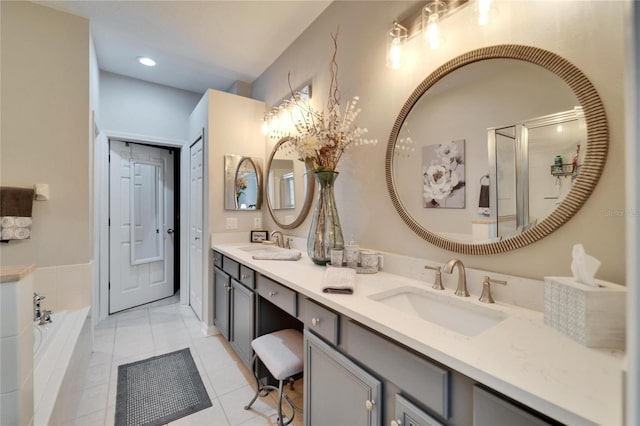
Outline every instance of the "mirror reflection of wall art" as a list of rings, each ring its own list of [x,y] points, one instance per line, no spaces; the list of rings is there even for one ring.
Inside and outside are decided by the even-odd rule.
[[[465,140],[458,140],[447,143],[423,146],[422,150],[423,202],[423,208],[454,208],[461,209],[465,208],[465,164],[464,160],[465,146]]]

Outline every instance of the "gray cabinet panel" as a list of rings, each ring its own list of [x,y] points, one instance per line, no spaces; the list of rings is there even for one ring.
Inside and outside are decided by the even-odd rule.
[[[249,367],[252,354],[251,342],[254,337],[254,320],[255,316],[254,303],[254,293],[235,280],[231,279],[231,285],[232,289],[231,298],[230,344],[248,368]]]
[[[229,258],[225,256],[223,256],[222,262],[223,264],[222,269],[233,278],[238,279],[239,277],[239,272],[240,264],[234,260]]]
[[[306,298],[300,298],[300,316],[306,327],[308,328],[334,345],[338,345],[339,315],[321,306]]]
[[[258,291],[259,295],[294,317],[297,317],[297,293],[294,291],[262,275],[258,275]]]
[[[216,267],[214,267],[214,323],[226,339],[229,340],[229,328],[230,314],[229,310],[230,278],[228,274]]]
[[[395,407],[396,419],[395,421],[398,426],[445,426],[409,401],[400,395],[396,393],[396,403]]]
[[[251,289],[255,289],[255,272],[251,269],[241,264],[240,267],[240,278],[239,280],[242,284]]]
[[[449,371],[429,362],[402,348],[398,344],[385,339],[349,321],[347,325],[347,350],[348,354],[378,374],[399,386],[405,393],[422,402],[434,412],[448,420],[450,411],[449,402],[450,391],[449,386]]]
[[[356,365],[347,358],[325,343],[317,337],[305,330],[304,401],[304,417],[306,426],[376,426],[381,425],[381,382]]]
[[[473,405],[473,426],[511,426],[515,425],[522,426],[539,426],[552,424],[528,412],[506,400],[477,386],[474,386],[473,396],[474,400]]]
[[[214,251],[214,266],[216,266],[220,268],[222,268],[223,256],[222,254],[216,251]]]

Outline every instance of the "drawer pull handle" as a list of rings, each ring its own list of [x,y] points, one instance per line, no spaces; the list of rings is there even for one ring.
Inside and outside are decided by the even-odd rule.
[[[391,422],[391,426],[401,426],[402,424],[401,420],[397,419],[399,420],[392,420]]]
[[[277,295],[279,293],[276,291],[270,291],[268,294],[269,297],[273,297]]]
[[[318,318],[312,318],[311,323],[313,326],[317,326],[320,322],[320,319]]]
[[[249,275],[245,274],[242,274],[241,276],[241,280],[242,278],[243,280],[249,278]]]
[[[368,400],[365,402],[365,406],[367,410],[371,412],[374,408],[375,402],[370,400]]]

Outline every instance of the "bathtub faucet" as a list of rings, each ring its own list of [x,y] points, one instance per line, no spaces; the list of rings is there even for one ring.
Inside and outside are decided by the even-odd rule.
[[[33,309],[34,313],[33,320],[34,322],[39,321],[40,321],[42,316],[41,306],[41,301],[45,299],[45,296],[42,296],[37,293],[34,293],[33,300]]]
[[[52,311],[50,310],[42,310],[42,314],[38,324],[40,325],[44,325],[48,323],[52,323],[52,321],[51,317]]]

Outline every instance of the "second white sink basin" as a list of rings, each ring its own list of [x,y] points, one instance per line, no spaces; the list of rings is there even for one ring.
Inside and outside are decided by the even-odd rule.
[[[467,300],[456,300],[456,296],[435,293],[427,290],[413,287],[402,287],[369,296],[371,299],[410,315],[444,327],[461,334],[468,336],[475,336],[496,325],[506,318],[505,313],[483,306],[479,306]]]

